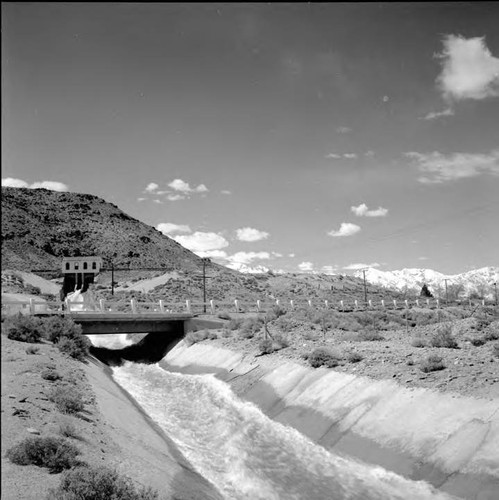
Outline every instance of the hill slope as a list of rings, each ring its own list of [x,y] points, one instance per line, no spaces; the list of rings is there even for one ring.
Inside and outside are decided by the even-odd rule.
[[[43,189],[35,189],[2,187],[2,268],[9,268],[26,271],[33,269],[59,269],[63,256],[94,255],[102,256],[107,263],[112,260],[115,267],[163,267],[171,269],[197,269],[202,265],[199,257],[152,227],[127,215],[116,206],[92,195],[86,194],[56,192]]]

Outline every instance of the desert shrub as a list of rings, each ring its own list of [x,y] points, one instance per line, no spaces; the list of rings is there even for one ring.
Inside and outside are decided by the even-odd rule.
[[[449,324],[444,326],[440,327],[439,331],[432,337],[430,342],[433,347],[446,348],[457,349],[459,348],[458,344],[456,340],[451,333],[451,328]]]
[[[442,357],[437,355],[429,355],[421,364],[420,369],[426,373],[440,370],[445,369],[445,365],[443,364]]]
[[[245,319],[239,329],[239,333],[242,338],[253,338],[256,333],[259,332],[264,321],[260,318],[254,317]]]
[[[354,317],[346,317],[344,316],[338,321],[337,328],[346,331],[356,332],[362,329],[362,327]]]
[[[63,436],[69,438],[77,439],[81,439],[81,436],[79,435],[76,427],[73,423],[68,420],[65,420],[60,422],[58,429],[58,433]]]
[[[62,378],[60,374],[55,370],[50,368],[46,368],[48,369],[43,370],[41,374],[41,376],[44,380],[53,381],[59,380]]]
[[[317,340],[317,333],[312,330],[308,330],[303,333],[303,338],[306,340],[312,341],[313,340]]]
[[[47,468],[53,473],[57,473],[74,466],[79,462],[75,459],[79,454],[79,450],[65,439],[57,437],[37,437],[28,437],[8,450],[6,454],[7,458],[12,462],[18,465],[34,465]]]
[[[70,414],[76,414],[84,409],[84,405],[83,398],[80,392],[73,386],[61,385],[57,385],[48,396],[49,400],[55,403],[56,407],[61,413]]]
[[[38,354],[39,350],[39,347],[37,346],[28,346],[25,351],[26,353],[31,355]]]
[[[220,311],[217,315],[218,318],[226,320],[230,320],[232,319],[230,315],[227,311]]]
[[[273,335],[274,346],[276,350],[283,349],[289,347],[290,343],[287,337],[286,337],[278,333]]]
[[[234,318],[230,319],[228,326],[231,331],[236,330],[240,328],[244,320],[241,318]]]
[[[323,366],[330,368],[337,367],[342,359],[335,353],[325,348],[317,348],[308,355],[308,360],[311,366],[315,368]]]
[[[74,337],[80,334],[82,330],[80,326],[74,323],[74,321],[70,318],[54,316],[42,319],[41,323],[43,334],[46,339],[53,343],[57,343],[62,337]]]
[[[384,337],[376,331],[372,330],[366,330],[359,332],[357,335],[357,341],[380,341],[385,340],[385,337]]]
[[[50,489],[47,500],[151,500],[157,500],[158,494],[149,487],[136,487],[128,477],[120,475],[117,471],[104,467],[81,466],[65,472],[58,487],[54,489]]]
[[[492,348],[492,353],[494,356],[499,358],[499,343],[495,343]]]
[[[31,343],[39,343],[42,338],[42,332],[41,321],[37,318],[19,313],[6,319],[4,323],[4,330],[6,333],[8,338],[17,341]]]
[[[363,360],[363,356],[359,353],[355,352],[352,352],[348,354],[347,357],[348,362],[352,363],[356,363],[359,362]]]
[[[286,310],[280,306],[276,305],[272,307],[267,311],[266,316],[267,321],[274,321],[285,314],[286,314]]]
[[[218,338],[217,333],[207,330],[201,330],[194,332],[188,332],[184,338],[184,340],[187,346],[190,346],[196,343],[207,339],[212,340]]]
[[[274,351],[272,339],[263,339],[259,342],[258,346],[261,354],[269,354],[273,352]]]
[[[491,323],[485,328],[484,335],[484,339],[487,341],[499,340],[499,321],[495,321]]]
[[[471,337],[466,339],[467,340],[474,346],[478,347],[483,345],[488,341],[483,337]]]
[[[223,338],[227,338],[231,337],[231,330],[226,326],[225,325],[222,329],[221,336]]]
[[[286,333],[291,331],[294,327],[294,321],[289,318],[285,317],[281,317],[273,324],[277,327],[281,330],[281,331]]]
[[[427,346],[427,342],[424,339],[420,338],[415,338],[411,341],[411,345],[414,347],[418,348],[422,348]]]
[[[84,361],[88,355],[89,351],[89,348],[91,344],[88,338],[83,335],[72,337],[73,338],[65,337],[61,338],[59,342],[56,344],[59,350],[63,353],[75,359],[80,361]]]

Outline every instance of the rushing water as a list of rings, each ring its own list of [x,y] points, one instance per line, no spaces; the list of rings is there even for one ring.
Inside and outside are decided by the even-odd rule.
[[[342,499],[369,500],[448,498],[440,493],[433,493],[433,489],[425,483],[406,480],[379,467],[368,466],[337,456],[314,443],[294,429],[273,421],[267,417],[255,406],[236,397],[228,385],[211,375],[188,375],[168,372],[157,365],[136,364],[128,362],[122,366],[113,368],[113,377],[140,405],[177,445],[196,470],[206,478],[229,500],[247,499],[251,500],[294,499],[307,500]],[[110,345],[104,336],[95,336],[92,340],[113,349],[131,343],[122,335]]]

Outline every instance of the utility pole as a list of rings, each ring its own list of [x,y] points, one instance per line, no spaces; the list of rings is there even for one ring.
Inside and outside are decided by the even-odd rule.
[[[203,308],[205,314],[206,312],[206,264],[210,262],[210,258],[204,258],[202,259],[203,265]]]
[[[366,270],[364,269],[361,271],[363,272],[364,288],[364,300],[367,305],[367,293],[366,278],[366,274],[365,276]]]
[[[445,285],[445,289],[446,299],[445,297],[446,307],[448,304],[448,292],[447,283],[448,279],[444,279]]]

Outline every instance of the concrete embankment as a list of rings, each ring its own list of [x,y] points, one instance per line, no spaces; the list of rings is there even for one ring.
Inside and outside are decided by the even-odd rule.
[[[413,480],[425,480],[443,491],[464,498],[484,500],[497,500],[499,488],[499,399],[478,399],[423,389],[408,389],[388,380],[374,380],[323,368],[313,369],[276,356],[246,357],[241,353],[200,343],[188,347],[181,341],[160,363],[164,368],[185,373],[213,373],[230,384],[238,396],[254,403],[267,415],[277,421],[291,426],[334,453],[347,455],[385,468]]]

